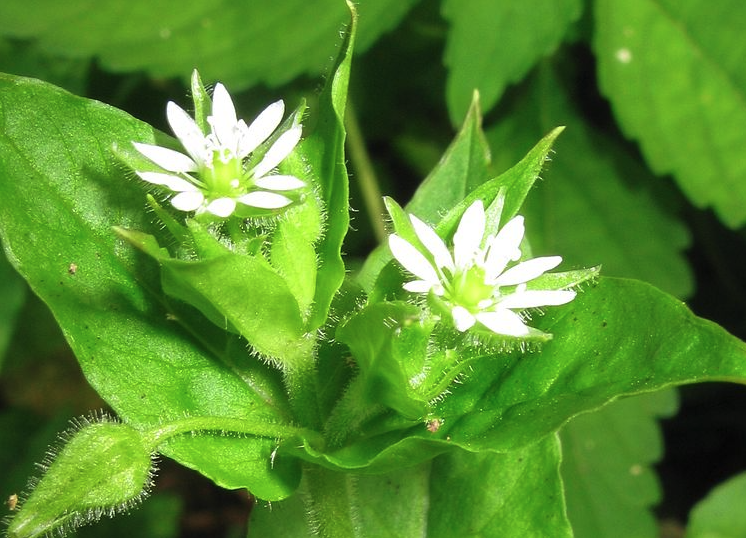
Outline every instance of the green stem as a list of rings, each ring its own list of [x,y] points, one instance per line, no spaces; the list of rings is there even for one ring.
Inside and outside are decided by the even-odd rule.
[[[345,116],[346,139],[350,160],[354,168],[356,178],[360,186],[364,204],[368,213],[375,237],[381,243],[387,235],[383,219],[381,217],[385,212],[381,194],[375,172],[366,148],[364,140],[354,108],[349,98]]]
[[[285,439],[294,437],[307,440],[310,444],[319,447],[323,447],[323,440],[320,434],[315,431],[286,424],[259,420],[212,416],[201,416],[182,419],[155,428],[145,433],[147,443],[151,451],[155,451],[158,447],[171,438],[175,436],[197,432],[216,432],[222,434],[228,433],[260,437]]]
[[[303,483],[304,503],[310,527],[319,538],[350,538],[359,535],[357,511],[354,501],[356,497],[354,487],[354,477],[348,473],[335,472],[322,467],[307,464],[304,468]]]
[[[285,356],[284,383],[296,421],[311,428],[320,429],[322,424],[318,402],[318,396],[319,392],[315,356],[316,351],[315,347],[316,343],[314,340],[303,341],[299,348],[292,352],[292,356]]]

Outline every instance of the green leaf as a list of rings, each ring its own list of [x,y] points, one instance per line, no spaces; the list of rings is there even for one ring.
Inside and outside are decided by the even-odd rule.
[[[344,279],[345,267],[341,254],[342,243],[349,227],[349,186],[344,154],[345,131],[344,120],[350,71],[358,15],[350,3],[351,21],[346,32],[335,67],[319,99],[319,116],[315,131],[299,145],[299,153],[304,155],[321,187],[321,192],[327,215],[324,237],[318,247],[319,260],[314,307],[310,322],[311,330],[325,324],[331,302]]]
[[[4,255],[0,254],[0,371],[1,371],[5,356],[6,350],[14,331],[16,318],[24,303],[27,289],[24,282],[9,263]]]
[[[562,447],[562,476],[564,481],[568,515],[576,538],[626,538],[630,536],[655,538],[658,534],[658,524],[650,508],[660,500],[660,487],[652,467],[663,456],[663,442],[657,419],[670,416],[676,411],[677,401],[676,392],[662,391],[616,401],[594,412],[575,417],[560,432]]]
[[[565,515],[562,482],[558,471],[561,458],[559,444],[555,436],[549,436],[533,445],[503,454],[486,453],[474,454],[462,451],[453,451],[434,460],[430,480],[430,493],[427,538],[474,537],[490,537],[521,538],[530,536],[573,537],[572,531]]]
[[[446,92],[449,113],[452,121],[457,124],[463,117],[474,89],[479,91],[485,111],[489,111],[498,100],[508,85],[520,81],[541,57],[551,54],[561,42],[570,24],[580,17],[583,3],[578,0],[565,0],[550,2],[539,0],[512,2],[488,0],[446,0],[443,4],[443,14],[451,23],[445,54],[445,63],[449,69]]]
[[[538,328],[556,336],[534,354],[487,357],[472,363],[473,373],[462,382],[466,390],[456,390],[438,409],[448,425],[448,416],[454,413],[461,417],[447,429],[452,441],[472,450],[487,449],[502,451],[523,446],[558,428],[570,418],[582,412],[594,409],[620,396],[649,392],[674,385],[711,380],[743,381],[746,377],[746,345],[714,323],[696,317],[680,302],[642,282],[601,278],[595,286],[588,287],[571,303],[533,321]],[[646,338],[629,338],[630,334],[644,334]]]
[[[640,0],[621,2],[598,0],[595,9],[596,23],[594,47],[598,61],[600,88],[610,100],[624,133],[638,141],[651,168],[658,174],[672,173],[689,200],[698,208],[712,207],[726,226],[737,227],[746,222],[746,156],[743,150],[746,144],[746,82],[741,59],[746,51],[740,30],[746,22],[746,4],[733,0],[714,7],[708,1]]]
[[[148,428],[189,416],[264,417],[269,421],[287,421],[288,411],[281,383],[268,367],[247,356],[246,350],[221,332],[197,339],[188,331],[195,327],[182,313],[168,308],[160,291],[158,266],[118,239],[111,228],[116,225],[131,229],[152,230],[145,207],[145,191],[138,181],[127,179],[109,151],[113,144],[125,147],[133,141],[153,142],[153,129],[120,111],[97,102],[78,98],[45,83],[9,76],[0,76],[0,219],[0,232],[11,262],[53,312],[72,347],[89,382],[126,422],[136,428]],[[270,468],[269,457],[276,445],[274,439],[220,437],[209,435],[174,437],[163,450],[165,454],[213,479],[217,484],[230,488],[248,487],[260,498],[278,499],[288,495],[297,485],[300,470],[290,462]]]
[[[112,71],[145,71],[155,78],[181,77],[187,83],[193,69],[197,67],[205,80],[220,80],[235,91],[263,82],[272,85],[281,84],[301,74],[317,75],[323,71],[334,52],[340,29],[349,15],[342,0],[288,0],[281,2],[237,2],[230,0],[214,0],[185,4],[176,0],[139,1],[117,0],[96,4],[88,0],[72,0],[61,5],[53,0],[43,0],[29,4],[18,0],[7,0],[0,7],[0,35],[24,39],[35,39],[39,50],[74,58],[97,57],[105,68]],[[396,25],[417,0],[393,0],[381,1],[363,0],[361,9],[366,15],[361,30],[363,47],[369,46],[383,32]]]
[[[464,199],[472,190],[489,179],[490,152],[482,131],[480,105],[478,96],[474,95],[467,115],[461,129],[443,155],[438,165],[419,186],[406,208],[408,212],[426,220],[437,220],[444,212],[449,210]]]
[[[746,535],[746,514],[743,509],[746,498],[746,473],[742,473],[729,479],[712,490],[707,497],[696,505],[692,510],[689,517],[689,523],[686,534],[686,538],[737,538]]]
[[[528,87],[513,105],[505,118],[487,130],[487,136],[494,150],[496,168],[507,168],[543,133],[554,125],[567,125],[566,129],[555,145],[555,150],[543,176],[545,180],[539,183],[520,212],[526,217],[527,236],[534,252],[542,255],[561,254],[564,267],[602,266],[603,275],[635,278],[647,281],[679,297],[691,295],[693,288],[693,276],[683,251],[690,245],[690,235],[681,221],[669,214],[661,204],[661,196],[649,190],[655,179],[618,143],[583,119],[575,109],[566,89],[549,66],[530,79]]]
[[[586,287],[572,303],[552,310],[531,322],[539,329],[553,334],[554,338],[536,351],[471,357],[468,372],[443,400],[435,405],[432,414],[441,418],[443,423],[437,432],[429,432],[425,426],[390,416],[382,416],[366,425],[366,439],[352,439],[344,448],[325,454],[308,451],[305,457],[328,465],[370,472],[385,472],[396,468],[406,461],[413,465],[458,446],[473,452],[487,451],[506,452],[527,446],[554,432],[574,416],[598,408],[620,396],[645,393],[680,384],[717,380],[746,381],[746,345],[714,323],[696,317],[679,301],[642,282],[602,278],[595,285]],[[644,334],[645,338],[630,338],[629,334]]]

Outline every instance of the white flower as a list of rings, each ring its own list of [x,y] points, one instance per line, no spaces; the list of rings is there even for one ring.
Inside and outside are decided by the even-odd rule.
[[[272,103],[249,126],[242,120],[238,120],[232,99],[222,84],[217,84],[213,94],[212,115],[207,118],[211,132],[205,135],[194,119],[175,103],[169,102],[167,106],[167,119],[173,131],[185,149],[186,154],[159,146],[134,142],[135,148],[164,171],[137,171],[138,175],[147,182],[166,187],[177,194],[171,199],[172,205],[182,211],[208,212],[219,217],[229,217],[239,204],[262,209],[278,209],[290,205],[293,201],[285,194],[305,186],[305,182],[294,176],[271,173],[294,149],[301,137],[301,125],[295,125],[280,135],[256,164],[247,166],[250,155],[274,133],[282,120],[285,108],[282,100]]]
[[[545,334],[526,325],[520,313],[524,309],[565,304],[573,300],[576,293],[570,290],[527,290],[527,283],[559,265],[562,260],[559,256],[540,257],[518,263],[508,268],[509,263],[518,261],[521,256],[520,246],[524,233],[523,217],[515,216],[495,235],[485,235],[485,214],[482,200],[476,200],[464,213],[453,238],[452,252],[433,229],[413,215],[409,215],[415,234],[427,251],[423,252],[395,233],[389,237],[389,246],[394,256],[405,269],[418,279],[403,284],[406,290],[416,293],[431,293],[446,304],[457,330],[464,332],[479,323],[496,334],[519,337]]]

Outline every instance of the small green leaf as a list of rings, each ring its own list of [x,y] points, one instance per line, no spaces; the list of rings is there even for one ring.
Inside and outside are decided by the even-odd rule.
[[[658,174],[672,173],[691,203],[700,208],[712,207],[726,225],[735,228],[746,222],[746,156],[746,130],[746,82],[742,62],[744,47],[741,30],[746,21],[746,3],[732,0],[714,9],[711,3],[703,0],[680,2],[673,0],[637,0],[625,2],[602,0],[595,4],[596,25],[594,43],[601,89],[610,100],[623,130],[630,137],[638,140],[649,165]]]
[[[573,534],[565,513],[562,481],[559,474],[560,454],[559,444],[555,436],[551,435],[523,449],[500,454],[488,453],[473,454],[463,451],[453,451],[436,459],[433,463],[430,479],[430,491],[427,538],[482,537],[518,538],[546,536],[571,538]]]
[[[562,443],[562,476],[564,481],[568,515],[576,538],[626,538],[630,536],[655,538],[658,534],[658,524],[651,509],[660,499],[660,486],[651,466],[659,461],[663,454],[663,442],[657,420],[675,414],[677,403],[676,392],[669,390],[618,400],[594,412],[575,417],[559,432]]]
[[[461,201],[474,189],[489,179],[490,152],[481,127],[481,114],[478,94],[474,94],[468,113],[460,131],[445,152],[437,166],[420,185],[412,198],[406,207],[407,211],[425,220],[436,220],[445,212]]]
[[[686,538],[737,538],[746,535],[746,514],[743,509],[746,498],[746,473],[742,473],[731,478],[713,489],[705,499],[701,501],[692,509],[686,534]]]
[[[491,0],[446,0],[443,4],[443,15],[452,22],[446,45],[445,62],[449,69],[446,93],[451,120],[456,124],[461,121],[473,91],[479,90],[486,113],[496,103],[508,85],[519,81],[540,58],[553,52],[561,42],[570,24],[580,17],[583,3],[578,0],[565,0],[549,2],[534,0],[519,2],[498,2]]]
[[[45,472],[27,499],[23,500],[20,510],[11,520],[7,530],[8,536],[12,538],[31,538],[56,532],[64,534],[74,528],[97,520],[103,515],[111,516],[129,509],[146,495],[151,486],[152,463],[150,450],[143,438],[136,430],[124,424],[107,421],[98,421],[91,423],[85,422],[78,431],[68,432],[68,439],[57,455],[45,464]]]
[[[348,4],[351,15],[351,21],[346,32],[335,67],[319,99],[319,116],[316,130],[299,145],[298,152],[305,157],[321,187],[321,196],[325,205],[326,215],[325,235],[318,247],[319,261],[314,307],[310,322],[310,329],[321,327],[326,321],[332,299],[344,280],[345,266],[341,256],[342,243],[349,227],[349,187],[344,155],[344,144],[345,138],[344,117],[354,41],[357,24],[357,14],[352,4]]]

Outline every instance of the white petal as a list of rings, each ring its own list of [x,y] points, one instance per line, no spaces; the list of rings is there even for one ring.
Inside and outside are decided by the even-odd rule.
[[[235,200],[231,198],[220,198],[210,202],[207,206],[205,210],[219,217],[223,217],[224,218],[230,216],[233,212],[235,210],[236,204]]]
[[[453,239],[454,245],[454,260],[457,267],[462,269],[468,267],[473,264],[475,254],[478,252],[482,241],[485,229],[485,217],[483,204],[481,200],[476,200],[463,214],[456,232]]]
[[[242,136],[239,145],[239,156],[244,157],[254,150],[270,136],[280,124],[284,113],[284,102],[280,100],[271,104],[261,112],[253,122],[244,131],[242,128]]]
[[[180,107],[176,103],[170,102],[167,105],[167,118],[172,130],[191,157],[198,165],[202,166],[205,164],[206,150],[207,146],[204,134],[194,120]]]
[[[292,200],[282,195],[275,193],[263,191],[255,191],[242,196],[237,199],[237,201],[249,206],[265,209],[276,209],[284,207],[292,203]]]
[[[179,152],[170,149],[155,145],[133,142],[133,144],[138,151],[154,163],[164,169],[176,173],[197,171],[198,167],[196,163],[189,157]]]
[[[433,229],[415,216],[410,214],[410,220],[414,228],[416,235],[433,256],[437,267],[447,267],[450,271],[454,271],[454,265],[452,257],[444,242]]]
[[[302,126],[296,126],[285,132],[277,139],[264,156],[262,160],[252,171],[254,177],[262,177],[275,167],[292,152],[299,141],[302,133]]]
[[[561,263],[562,259],[560,256],[550,256],[531,259],[518,264],[505,272],[498,277],[494,281],[496,285],[513,285],[527,282],[541,275],[547,271],[554,268]]]
[[[403,285],[403,288],[406,290],[415,293],[428,293],[433,287],[433,283],[428,281],[420,280],[408,282]]]
[[[212,114],[208,119],[214,133],[221,144],[235,150],[237,146],[237,121],[235,107],[229,94],[222,84],[218,82],[213,91]]]
[[[499,301],[500,308],[512,308],[517,309],[532,308],[544,306],[555,306],[565,304],[573,300],[576,296],[576,292],[569,290],[529,290],[511,294]]]
[[[485,312],[481,312],[476,315],[477,320],[489,329],[498,334],[513,336],[524,336],[528,335],[530,331],[529,327],[525,324],[519,315],[509,310],[501,308],[495,311]]]
[[[475,317],[466,309],[460,306],[457,306],[453,308],[451,312],[455,327],[462,332],[466,331],[474,325],[476,321]]]
[[[201,206],[204,200],[204,197],[201,191],[185,191],[187,192],[182,192],[171,199],[171,202],[174,207],[182,211],[195,211]]]
[[[428,260],[413,246],[409,242],[394,234],[389,236],[389,246],[393,255],[402,266],[408,271],[421,279],[434,285],[441,283],[436,271]]]
[[[198,187],[190,182],[180,177],[174,175],[156,172],[136,172],[143,180],[156,185],[163,185],[174,191],[178,192],[193,191],[198,190]]]
[[[259,187],[270,190],[279,191],[285,191],[298,189],[306,186],[305,182],[294,176],[288,175],[273,175],[262,177],[256,180],[255,184]]]
[[[509,261],[516,261],[520,258],[521,254],[519,247],[525,233],[524,220],[522,216],[518,215],[509,221],[490,242],[488,249],[488,254],[485,263],[486,275],[486,279],[490,281],[496,278],[505,268]]]

